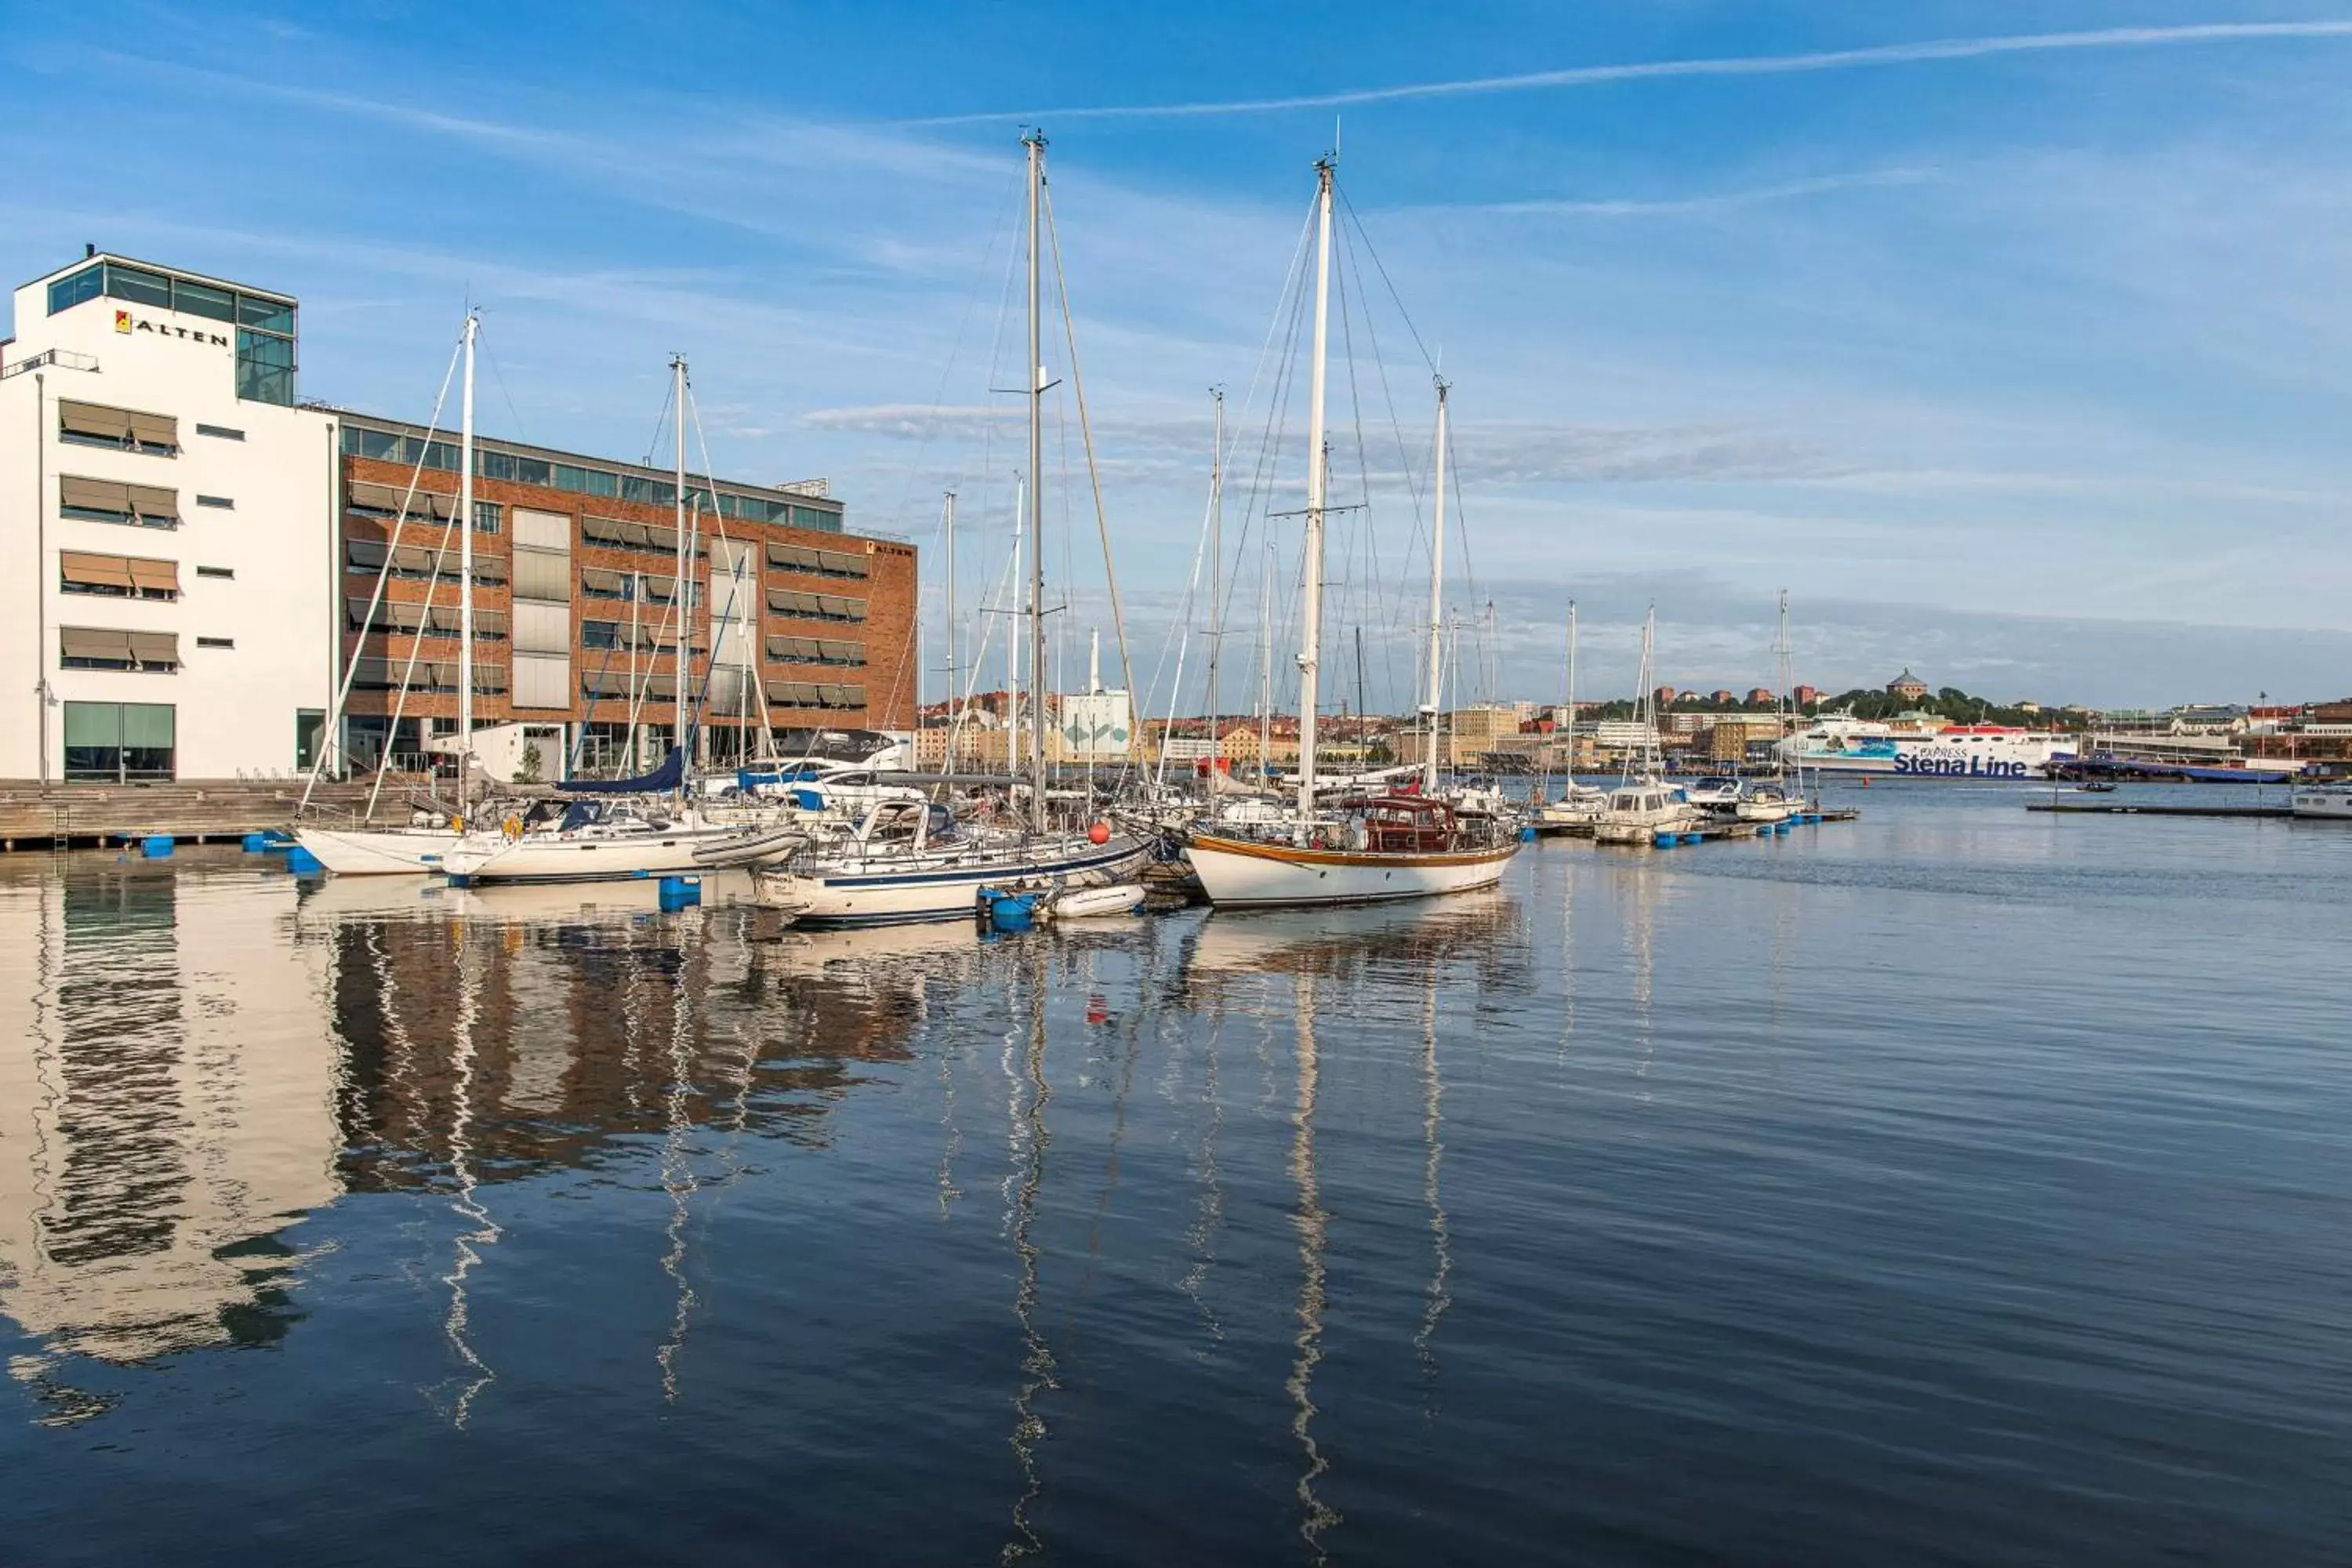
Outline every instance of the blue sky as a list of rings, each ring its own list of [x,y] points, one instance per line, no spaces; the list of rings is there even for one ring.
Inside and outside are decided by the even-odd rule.
[[[1586,691],[1623,689],[1642,606],[1658,601],[1664,679],[1743,688],[1767,677],[1774,595],[1794,594],[1801,679],[1837,686],[1917,671],[1992,695],[2114,704],[2352,691],[2352,531],[2345,528],[2352,410],[2352,5],[1643,4],[1193,5],[1144,23],[1126,6],[102,5],[18,12],[0,53],[14,111],[0,129],[0,246],[17,281],[96,244],[297,292],[304,302],[304,395],[390,414],[425,414],[468,293],[485,309],[487,431],[627,458],[652,446],[669,352],[689,355],[716,468],[749,479],[828,476],[858,521],[930,542],[940,489],[965,496],[967,599],[999,564],[1011,506],[1017,324],[1002,315],[1021,123],[1042,121],[1139,676],[1150,678],[1191,570],[1205,489],[1210,384],[1244,403],[1312,189],[1308,163],[1340,131],[1343,184],[1413,325],[1453,379],[1470,567],[1458,603],[1495,602],[1504,694],[1553,693],[1566,599],[1582,607]],[[1416,515],[1401,472],[1426,461],[1428,378],[1400,318],[1372,301],[1381,355],[1357,342],[1368,458],[1385,599],[1376,612],[1360,559],[1343,604],[1372,623],[1375,704],[1402,702]],[[1050,454],[1047,484],[1077,629],[1102,619],[1090,503]],[[1236,415],[1244,467],[1261,437]]]

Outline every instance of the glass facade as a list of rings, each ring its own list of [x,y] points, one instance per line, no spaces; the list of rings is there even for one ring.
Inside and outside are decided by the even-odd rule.
[[[289,406],[295,403],[295,351],[293,339],[241,328],[236,334],[236,395],[239,398]]]
[[[79,303],[100,297],[103,291],[103,268],[101,264],[92,264],[68,277],[52,282],[48,290],[48,312],[53,315]]]
[[[175,775],[175,710],[173,705],[68,701],[63,704],[65,779],[68,782],[106,783],[170,782]]]

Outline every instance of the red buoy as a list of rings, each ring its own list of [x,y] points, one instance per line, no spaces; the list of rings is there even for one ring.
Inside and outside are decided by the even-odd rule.
[[[1106,844],[1110,837],[1110,829],[1107,824],[1099,821],[1089,826],[1088,837],[1091,843],[1097,846]]]

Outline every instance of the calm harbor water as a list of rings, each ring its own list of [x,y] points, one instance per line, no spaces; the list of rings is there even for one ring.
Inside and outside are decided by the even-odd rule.
[[[1923,786],[1852,792],[1862,823],[1666,853],[1533,846],[1496,895],[1349,914],[1181,915],[984,942],[964,929],[814,936],[725,904],[670,917],[627,906],[636,889],[467,893],[355,881],[310,890],[236,853],[0,861],[0,1557],[11,1563],[772,1562],[2343,1563],[2352,1533],[2352,1046],[2342,1001],[2352,936],[2352,832],[2305,824],[2029,817],[2020,791]]]

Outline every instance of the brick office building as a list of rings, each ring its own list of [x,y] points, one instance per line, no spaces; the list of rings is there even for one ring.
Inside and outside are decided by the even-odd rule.
[[[564,771],[556,753],[587,768],[651,765],[677,734],[677,515],[673,473],[478,437],[475,499],[475,715],[485,766],[502,774],[526,744],[537,748],[541,778]],[[759,752],[759,733],[826,729],[911,731],[915,726],[914,616],[917,557],[913,545],[845,532],[843,506],[808,486],[790,489],[689,478],[689,532],[696,540],[682,617],[689,634],[688,700],[701,706],[701,760],[721,765]],[[355,664],[345,728],[350,762],[370,766],[389,738],[396,756],[420,752],[424,735],[453,730],[457,710],[458,540],[447,526],[458,504],[457,442],[417,425],[341,413],[338,493],[344,577],[343,668]],[[372,619],[368,605],[388,553],[393,568]],[[405,497],[407,516],[395,542],[393,526]]]

